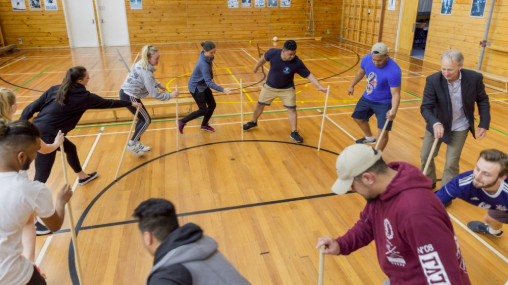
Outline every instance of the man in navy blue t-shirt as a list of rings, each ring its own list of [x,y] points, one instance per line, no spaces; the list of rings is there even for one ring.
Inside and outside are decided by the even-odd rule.
[[[472,221],[468,223],[468,228],[476,232],[497,237],[499,237],[504,233],[501,229],[504,224],[508,224],[508,156],[499,150],[491,149],[481,151],[474,170],[465,172],[456,177],[443,186],[436,194],[443,204],[448,205],[454,198],[459,198],[469,203],[488,210],[483,219],[484,222],[478,221]]]
[[[367,82],[367,86],[365,92],[358,102],[352,116],[355,121],[363,131],[365,136],[363,138],[356,140],[356,143],[374,143],[376,140],[372,133],[368,122],[371,116],[375,114],[377,119],[378,132],[378,136],[381,135],[382,130],[387,119],[390,121],[387,126],[382,138],[377,137],[380,140],[378,149],[382,150],[386,147],[388,140],[388,135],[400,103],[401,77],[401,68],[388,55],[389,50],[384,43],[376,43],[372,48],[371,53],[363,57],[361,64],[361,68],[354,78],[348,91],[349,95],[353,95],[354,91],[354,86],[366,76]]]
[[[262,113],[265,106],[270,106],[271,102],[277,97],[281,100],[283,104],[288,110],[288,117],[292,131],[289,137],[299,143],[303,143],[303,139],[299,134],[297,130],[296,93],[295,94],[294,73],[298,74],[302,77],[307,79],[321,91],[326,93],[327,89],[322,86],[314,75],[308,70],[304,64],[296,55],[297,44],[294,40],[289,40],[284,43],[283,49],[271,49],[264,54],[259,60],[253,70],[256,74],[258,69],[264,65],[267,61],[270,62],[270,70],[268,74],[267,79],[261,91],[257,106],[254,111],[252,120],[243,125],[243,129],[248,130],[257,127],[257,120]]]

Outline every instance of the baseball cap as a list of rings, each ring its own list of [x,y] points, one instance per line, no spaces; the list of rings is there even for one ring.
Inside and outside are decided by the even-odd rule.
[[[380,42],[374,44],[371,50],[372,55],[373,54],[380,55],[386,55],[390,50],[384,43]]]
[[[377,162],[382,157],[382,151],[376,150],[372,147],[364,144],[355,144],[350,146],[349,146],[343,150],[337,159],[336,166],[337,173],[339,177],[331,188],[333,192],[339,195],[345,194],[350,188],[353,183],[354,178],[364,172]]]

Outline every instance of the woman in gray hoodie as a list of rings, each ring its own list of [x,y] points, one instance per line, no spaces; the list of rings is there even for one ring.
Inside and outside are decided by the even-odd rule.
[[[199,108],[198,110],[191,113],[178,121],[179,132],[183,134],[183,129],[187,122],[202,116],[204,116],[201,126],[201,130],[205,131],[214,132],[215,130],[208,123],[213,114],[216,104],[211,89],[230,94],[232,89],[219,86],[213,82],[213,69],[212,69],[216,48],[214,43],[210,41],[206,41],[200,44],[203,48],[188,83],[189,92],[191,93]]]
[[[179,92],[177,91],[170,93],[162,84],[155,80],[153,73],[156,69],[155,68],[159,63],[160,56],[157,48],[150,45],[146,45],[142,48],[141,55],[141,60],[137,62],[129,73],[125,81],[122,85],[119,93],[120,99],[133,102],[137,102],[142,104],[141,99],[146,97],[150,94],[155,100],[165,101],[178,96]],[[140,140],[141,135],[146,131],[151,122],[151,117],[143,105],[138,114],[138,119],[133,136],[128,144],[127,150],[137,155],[143,155],[152,148],[141,143]],[[136,114],[136,108],[132,107],[127,107],[132,114]]]

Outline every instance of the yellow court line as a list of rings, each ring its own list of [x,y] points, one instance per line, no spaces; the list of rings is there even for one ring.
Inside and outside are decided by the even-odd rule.
[[[190,73],[185,73],[183,74],[182,74],[174,78],[173,78],[166,83],[166,90],[167,88],[168,92],[172,92],[170,88],[169,87],[171,82],[172,82],[181,77],[192,74]]]
[[[226,68],[226,69],[230,74],[239,86],[239,88],[240,86],[241,88],[240,83],[234,75],[229,68]],[[243,87],[242,89],[244,93],[245,93],[248,98],[250,102],[254,102],[254,101],[246,91]]]
[[[326,101],[324,100],[298,100],[295,102],[300,103],[323,103]],[[328,100],[328,102],[343,103],[353,102],[357,102],[359,100]],[[215,103],[220,104],[241,104],[241,102],[231,101],[218,101]],[[282,103],[282,101],[278,100],[274,100],[273,103]],[[243,103],[258,103],[254,101],[252,102],[248,102],[244,101]]]

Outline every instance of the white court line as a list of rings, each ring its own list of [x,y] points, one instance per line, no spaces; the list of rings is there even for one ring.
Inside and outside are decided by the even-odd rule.
[[[242,51],[245,53],[255,61],[257,62],[259,59],[257,61],[255,58],[242,48]],[[270,70],[265,66],[263,64],[263,68],[264,68],[268,71]]]
[[[7,76],[20,75],[29,75],[38,74],[41,72],[28,72],[24,73],[4,73],[0,74],[2,76],[9,75]],[[88,70],[89,72],[104,71],[124,71],[123,67],[118,69],[100,69]],[[66,73],[67,71],[65,70],[63,71],[56,71],[44,72],[44,74],[53,74]],[[91,77],[93,78],[93,73]]]
[[[1,67],[0,68],[1,69],[2,69],[15,63],[21,60],[24,60],[25,58],[25,56],[22,56],[22,57],[8,64]]]
[[[50,243],[51,243],[53,235],[49,236],[51,237],[46,238],[46,239],[42,248],[37,257],[35,264],[39,267],[43,260],[43,259],[48,248]],[[104,127],[102,127],[99,132],[99,133],[95,135],[97,136],[93,144],[83,165],[82,164],[82,169],[84,170],[90,160],[93,153],[104,130]],[[74,193],[78,184],[78,177],[77,177],[72,187],[72,190]],[[63,166],[61,167],[67,167],[65,166],[67,165]],[[69,203],[71,202],[70,200]]]
[[[466,226],[451,214],[448,211],[448,214],[452,220],[453,220],[465,230],[471,234],[474,237],[481,243],[489,249],[500,258],[505,262],[508,263],[508,259],[484,240],[478,236],[475,232],[472,231]]]
[[[340,129],[346,134],[354,141],[356,141],[356,138],[354,137],[348,132],[337,123],[335,121],[328,117],[328,115],[325,115],[326,120],[327,119]]]
[[[136,56],[132,64],[130,69],[132,69],[135,64],[138,57],[140,53],[139,51],[136,55]]]

